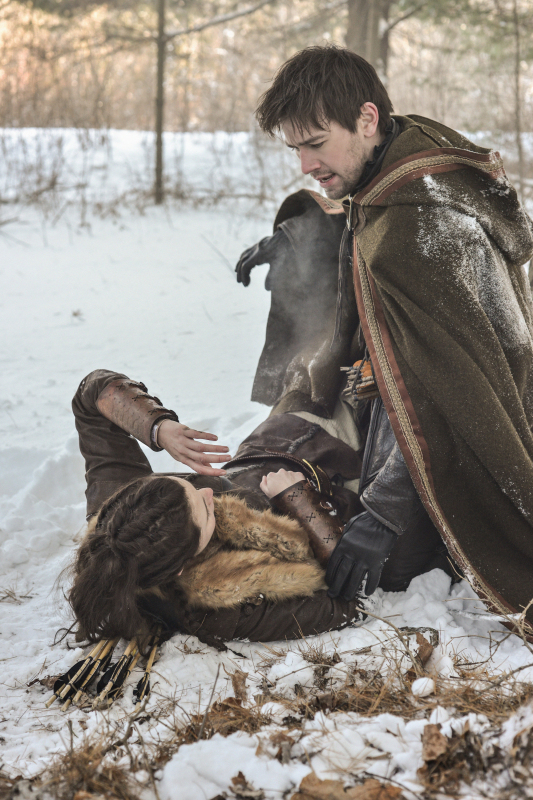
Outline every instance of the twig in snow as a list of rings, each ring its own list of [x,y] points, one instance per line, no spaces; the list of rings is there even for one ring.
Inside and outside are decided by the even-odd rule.
[[[217,667],[217,671],[211,694],[209,699],[199,732],[198,739],[201,740],[202,738],[208,715],[209,709],[211,705],[218,680],[220,671],[220,662]]]
[[[229,260],[204,234],[201,234],[201,237],[216,254],[222,259],[223,263],[227,266],[233,276],[235,271],[233,266]]]

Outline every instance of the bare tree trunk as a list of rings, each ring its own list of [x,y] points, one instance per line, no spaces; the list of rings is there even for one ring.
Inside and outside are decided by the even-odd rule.
[[[522,143],[522,120],[521,97],[521,49],[519,19],[517,5],[517,0],[514,0],[513,5],[514,30],[515,38],[515,61],[514,65],[515,95],[515,133],[518,161],[518,181],[519,195],[522,202],[524,201],[524,157]]]
[[[348,24],[346,36],[346,46],[371,63],[379,73],[384,74],[384,68],[382,48],[388,49],[388,37],[385,43],[380,35],[380,25],[385,5],[387,12],[391,4],[388,0],[354,0],[348,0]]]
[[[372,12],[373,0],[348,0],[348,24],[346,36],[346,46],[355,52],[368,60],[369,51],[373,49],[369,40],[369,35]]]
[[[386,83],[390,48],[390,33],[395,27],[416,14],[429,4],[427,0],[413,0],[407,7],[400,10],[395,0],[347,0],[348,10],[348,26],[345,40],[347,47],[362,56],[375,67],[382,80]],[[397,15],[391,22],[390,17],[392,8],[396,6]]]
[[[163,125],[164,103],[164,77],[165,55],[166,46],[167,42],[165,34],[165,0],[157,0],[158,6],[158,26],[157,49],[157,76],[156,99],[156,122],[155,126],[156,138],[155,190],[154,191],[156,204],[161,204],[164,198],[163,175]]]
[[[383,31],[380,40],[379,58],[380,62],[378,72],[380,72],[380,76],[386,85],[388,71],[390,48],[390,36],[389,19],[392,0],[382,0],[382,9]]]

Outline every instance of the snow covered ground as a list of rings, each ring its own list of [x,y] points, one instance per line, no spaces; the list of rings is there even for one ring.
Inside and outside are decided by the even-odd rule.
[[[103,218],[88,213],[81,228],[77,207],[64,208],[56,225],[37,208],[19,206],[2,214],[18,218],[0,229],[0,638],[0,769],[9,776],[37,774],[70,745],[69,719],[75,746],[108,727],[123,728],[132,709],[132,689],[141,673],[131,676],[125,696],[107,712],[60,711],[57,704],[46,710],[44,704],[50,692],[36,680],[63,672],[80,658],[81,649],[68,650],[65,641],[53,647],[56,631],[69,623],[60,575],[71,559],[84,525],[84,475],[69,403],[81,378],[95,367],[111,368],[143,381],[189,425],[215,432],[233,451],[240,440],[267,416],[268,410],[249,401],[254,370],[262,347],[269,297],[263,286],[266,267],[257,268],[247,289],[237,284],[230,270],[242,250],[271,231],[272,206],[247,212],[244,203],[230,200],[211,209],[173,205],[140,213],[122,208],[120,216]],[[378,594],[377,617],[361,627],[268,647],[259,644],[231,643],[228,653],[219,653],[190,637],[176,636],[165,644],[154,672],[152,693],[147,710],[155,715],[142,726],[145,745],[169,738],[169,721],[205,710],[220,666],[214,699],[234,695],[230,673],[247,672],[248,702],[268,688],[289,700],[316,685],[317,673],[308,653],[312,647],[326,658],[337,652],[339,660],[322,674],[330,688],[341,687],[356,670],[379,669],[385,677],[400,667],[409,669],[409,659],[393,628],[435,628],[440,640],[427,667],[436,677],[453,677],[460,664],[482,664],[493,674],[523,667],[520,678],[533,681],[533,653],[489,616],[465,582],[452,586],[442,571],[418,577],[404,594]],[[420,718],[408,721],[388,713],[372,716],[321,711],[303,724],[285,758],[277,758],[271,735],[282,728],[288,710],[279,703],[264,704],[262,712],[269,721],[258,734],[239,733],[184,745],[156,775],[160,800],[208,800],[225,791],[232,798],[232,779],[239,773],[268,800],[289,796],[306,774],[352,781],[369,774],[398,782],[410,798],[422,789],[416,770],[422,765],[422,734],[428,721],[441,724],[444,736],[467,728],[509,748],[517,731],[533,725],[529,709],[510,721],[504,731],[495,731],[482,714],[461,715],[431,699],[432,706],[421,706]],[[181,163],[189,185],[201,185],[217,171],[212,152],[200,137]],[[120,188],[144,155],[133,136],[120,167],[108,180]],[[233,184],[253,183],[237,148]],[[172,469],[170,456],[148,453],[155,470]],[[146,798],[156,796],[147,782]]]

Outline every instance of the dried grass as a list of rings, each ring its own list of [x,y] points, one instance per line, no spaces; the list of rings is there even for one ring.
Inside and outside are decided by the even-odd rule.
[[[418,676],[413,670],[384,679],[377,671],[356,670],[345,686],[324,692],[315,687],[292,699],[274,693],[258,696],[256,704],[247,707],[242,700],[231,697],[211,703],[207,713],[190,714],[185,722],[176,720],[176,704],[163,703],[149,716],[168,720],[169,736],[162,742],[145,746],[136,722],[147,720],[145,715],[131,717],[125,733],[119,738],[112,729],[98,741],[87,741],[57,758],[50,768],[33,783],[34,791],[59,800],[90,800],[93,796],[110,800],[139,800],[143,788],[132,777],[140,769],[148,772],[154,785],[154,772],[168,762],[182,745],[213,737],[217,733],[225,737],[237,732],[256,733],[271,723],[271,717],[261,711],[263,703],[272,700],[285,706],[288,714],[271,738],[272,756],[284,763],[289,763],[292,743],[305,723],[318,712],[355,712],[367,717],[385,713],[395,714],[405,719],[428,719],[435,706],[447,707],[457,717],[471,712],[484,713],[493,724],[494,730],[521,705],[533,698],[533,686],[510,678],[507,682],[482,670],[467,673],[456,679],[436,678],[436,693],[428,698],[415,698],[410,691],[410,682]],[[443,796],[454,797],[465,784],[501,774],[502,769],[508,770],[510,782],[504,793],[496,795],[503,800],[515,800],[525,796],[526,777],[533,774],[533,730],[522,732],[509,752],[487,751],[486,743],[477,735],[467,730],[448,739],[435,732],[425,745],[425,764],[418,775],[425,788],[424,797]],[[11,798],[14,782],[0,777],[0,798]],[[327,669],[324,651],[312,654],[321,669]],[[129,755],[129,769],[113,760],[124,755]],[[244,688],[244,673],[239,673],[233,685]],[[133,729],[138,734],[134,745],[128,743]],[[333,655],[328,655],[332,667],[340,660]],[[433,724],[426,729],[437,729]]]
[[[336,712],[353,712],[369,717],[385,713],[395,714],[407,720],[429,717],[436,706],[453,709],[454,715],[465,715],[471,712],[486,715],[490,721],[500,724],[522,705],[533,698],[533,685],[515,681],[506,685],[504,692],[498,680],[487,672],[456,679],[436,678],[436,693],[427,698],[415,698],[410,691],[410,684],[417,676],[409,673],[401,676],[402,685],[398,686],[398,675],[383,679],[377,671],[357,670],[353,684],[323,692],[318,689],[307,690],[294,700],[273,692],[256,696],[260,702],[274,701],[285,706],[294,726],[294,720],[299,717],[303,720],[312,719],[317,711]]]
[[[405,720],[417,719],[429,721],[423,738],[424,764],[418,775],[424,789],[423,798],[457,796],[468,785],[476,785],[471,797],[484,797],[477,785],[504,786],[494,797],[511,800],[529,796],[533,773],[533,725],[519,734],[511,747],[502,752],[493,744],[503,722],[521,706],[533,700],[533,685],[519,680],[522,668],[503,674],[492,674],[486,664],[469,663],[459,653],[455,658],[456,677],[443,677],[431,671],[431,657],[436,640],[430,631],[429,640],[418,630],[398,630],[355,653],[338,652],[336,648],[302,641],[297,648],[304,661],[313,667],[313,686],[298,685],[297,669],[294,676],[294,690],[289,697],[279,692],[267,676],[270,667],[286,658],[287,648],[267,647],[267,655],[251,675],[239,669],[227,671],[235,697],[214,700],[220,667],[206,708],[193,713],[182,708],[180,696],[160,697],[148,716],[144,706],[122,722],[110,722],[98,741],[88,740],[75,750],[71,736],[70,748],[31,786],[48,797],[64,800],[89,800],[96,797],[111,800],[136,800],[149,788],[136,782],[135,775],[140,769],[149,776],[154,796],[158,798],[154,773],[166,764],[183,744],[191,744],[218,734],[226,737],[240,730],[253,735],[272,723],[272,717],[262,709],[267,701],[276,702],[287,710],[281,722],[261,735],[258,753],[289,764],[293,745],[303,737],[305,723],[320,711],[333,715],[338,712],[354,712],[366,718],[385,713],[396,715]],[[447,739],[429,719],[436,707],[446,708],[453,717],[484,713],[489,722],[489,733],[481,737],[468,729]],[[412,695],[412,682],[423,675],[430,675],[435,683],[435,693],[423,698]],[[145,743],[139,726],[144,722],[161,725],[168,732],[162,739]],[[0,799],[12,797],[12,782],[0,778]],[[250,679],[263,690],[252,699],[247,683]],[[241,785],[231,788],[251,797],[256,788]]]
[[[39,788],[57,800],[72,800],[78,796],[78,800],[86,800],[93,795],[111,800],[139,800],[139,788],[125,769],[105,759],[110,747],[104,742],[87,742],[81,748],[71,750],[59,757],[39,782]]]
[[[391,625],[394,632],[391,637],[349,655],[371,656],[377,645],[384,669],[363,669],[355,665],[346,675],[345,685],[338,688],[331,688],[330,669],[343,660],[337,650],[327,652],[324,644],[300,643],[298,649],[304,659],[315,666],[315,686],[311,688],[295,686],[297,697],[289,698],[270,689],[266,671],[279,659],[285,656],[285,651],[269,648],[269,654],[258,667],[263,674],[262,693],[254,698],[259,702],[273,701],[285,705],[293,726],[298,716],[304,720],[312,718],[318,710],[330,712],[355,712],[367,717],[388,713],[395,714],[405,719],[427,718],[437,706],[451,709],[455,717],[471,713],[484,714],[495,725],[500,724],[521,706],[533,699],[533,684],[519,680],[519,673],[533,665],[528,664],[507,673],[492,673],[485,664],[476,664],[463,660],[459,653],[454,657],[456,677],[442,677],[427,667],[438,641],[438,632],[433,629],[397,628]],[[411,691],[412,682],[422,676],[432,676],[436,686],[435,693],[426,698],[414,697]],[[415,637],[416,646],[410,642],[410,637]]]
[[[192,744],[202,739],[210,739],[217,733],[226,737],[238,731],[249,733],[255,733],[271,722],[270,716],[262,713],[259,704],[247,709],[242,705],[242,701],[233,697],[229,697],[223,700],[218,700],[213,703],[206,714],[196,714],[190,715],[187,724],[182,726],[177,723],[174,730],[174,735],[164,743],[159,745],[154,756],[154,761],[160,766],[169,760],[182,744]]]
[[[505,751],[474,733],[467,726],[461,735],[455,734],[448,739],[439,734],[446,744],[438,754],[432,753],[436,758],[424,758],[426,763],[418,771],[418,776],[425,789],[425,796],[429,798],[434,797],[465,795],[465,784],[469,786],[476,785],[471,796],[497,798],[497,800],[520,800],[533,796],[533,730],[529,728],[517,734],[511,747]]]
[[[16,782],[16,779],[11,779],[0,770],[0,800],[7,800],[12,793],[13,788]]]

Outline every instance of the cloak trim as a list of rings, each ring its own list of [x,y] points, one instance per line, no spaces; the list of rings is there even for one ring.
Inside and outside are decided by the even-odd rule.
[[[509,613],[518,613],[473,567],[463,550],[446,519],[436,496],[433,480],[428,446],[394,354],[390,335],[379,296],[373,279],[359,249],[356,238],[354,236],[353,261],[353,277],[359,317],[374,369],[377,384],[395,435],[416,488],[425,507],[446,545],[451,556],[461,569],[476,592],[492,612],[504,615],[503,624],[515,633],[520,633],[509,619]],[[524,619],[523,623],[528,634],[527,639],[533,641],[533,629]]]
[[[470,167],[486,173],[491,177],[495,179],[504,175],[503,162],[498,152],[492,151],[487,154],[477,153],[459,148],[445,147],[419,152],[397,161],[384,170],[364,189],[352,198],[353,202],[363,206],[375,204],[379,200],[383,200],[394,191],[412,180],[430,174],[453,171]]]
[[[336,201],[328,198],[312,190],[304,190],[312,197],[324,212],[329,215],[344,213],[344,208],[341,201]]]

